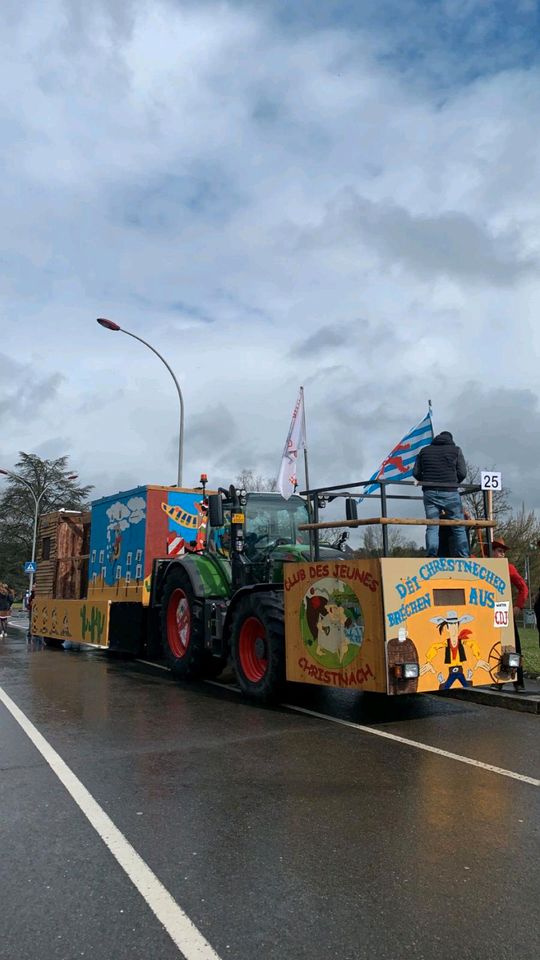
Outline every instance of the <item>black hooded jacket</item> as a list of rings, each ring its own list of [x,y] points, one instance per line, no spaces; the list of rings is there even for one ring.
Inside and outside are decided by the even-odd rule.
[[[467,470],[465,460],[461,449],[455,445],[451,432],[443,431],[434,438],[432,442],[421,450],[416,460],[413,470],[413,475],[423,486],[434,489],[440,484],[453,484],[455,489],[465,479]],[[448,486],[441,489],[450,489]]]

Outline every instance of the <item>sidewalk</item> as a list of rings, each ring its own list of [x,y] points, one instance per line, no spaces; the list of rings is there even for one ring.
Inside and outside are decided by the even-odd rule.
[[[519,694],[515,691],[512,683],[501,685],[499,690],[492,690],[489,686],[475,687],[466,689],[462,688],[452,688],[437,695],[462,700],[476,702],[482,704],[540,715],[540,680],[525,678],[525,691]]]
[[[8,621],[8,625],[17,629],[22,630],[27,634],[29,627],[29,618],[27,612],[16,612],[18,613],[11,614]]]

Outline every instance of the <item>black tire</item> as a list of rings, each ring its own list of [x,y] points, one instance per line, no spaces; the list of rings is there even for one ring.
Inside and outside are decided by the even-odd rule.
[[[43,637],[43,641],[46,646],[51,648],[58,649],[63,648],[64,640],[56,638]]]
[[[285,651],[283,599],[281,594],[270,592],[256,592],[244,596],[239,602],[232,615],[231,636],[232,660],[240,688],[245,695],[265,703],[277,701],[282,693],[285,685]]]
[[[161,600],[161,645],[164,658],[172,672],[178,680],[198,680],[204,677],[218,677],[227,664],[227,657],[215,657],[204,648],[204,608],[202,602],[196,597],[188,575],[180,566],[171,570],[166,579]],[[182,640],[179,628],[178,609],[183,601],[186,633]]]
[[[168,666],[177,678],[183,680],[194,680],[203,676],[205,661],[203,611],[203,605],[195,596],[191,582],[186,572],[179,567],[173,567],[167,576],[161,599],[161,634],[163,654]]]

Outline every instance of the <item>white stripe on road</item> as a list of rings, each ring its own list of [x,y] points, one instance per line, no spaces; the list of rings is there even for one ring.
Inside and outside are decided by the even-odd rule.
[[[167,666],[153,662],[144,660],[135,657],[136,662],[169,672],[170,672],[170,668]]]
[[[162,884],[76,776],[4,690],[0,686],[0,699],[43,757],[69,793],[165,929],[186,960],[221,960],[210,945]]]
[[[409,746],[464,763],[494,773],[524,782],[537,787],[540,786],[540,780],[454,753],[429,745],[374,728],[331,716],[290,704],[281,703],[281,706],[292,711],[342,725]],[[218,681],[205,680],[205,683],[236,692],[241,692],[239,687],[233,684],[225,684]],[[168,670],[170,668],[140,660],[137,662],[146,663],[151,666],[158,666],[162,669]]]
[[[291,704],[281,704],[281,706],[293,711],[355,729],[369,734],[387,739],[428,752],[480,768],[484,770],[524,782],[537,787],[540,786],[540,780],[535,778],[526,776],[512,771],[456,754],[445,750],[374,728],[337,718]]]

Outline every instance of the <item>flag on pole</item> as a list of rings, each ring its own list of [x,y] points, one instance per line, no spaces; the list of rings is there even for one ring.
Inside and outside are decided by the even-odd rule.
[[[294,410],[283,454],[277,482],[278,489],[283,497],[287,499],[294,493],[298,484],[297,475],[297,466],[298,454],[301,449],[305,449],[306,443],[305,413],[303,387],[301,387]]]
[[[371,481],[382,479],[396,482],[411,478],[415,461],[421,449],[431,443],[433,438],[432,411],[430,403],[428,411],[424,418],[403,437],[390,452],[370,479],[371,485],[364,490],[366,495],[380,490],[379,485]]]

